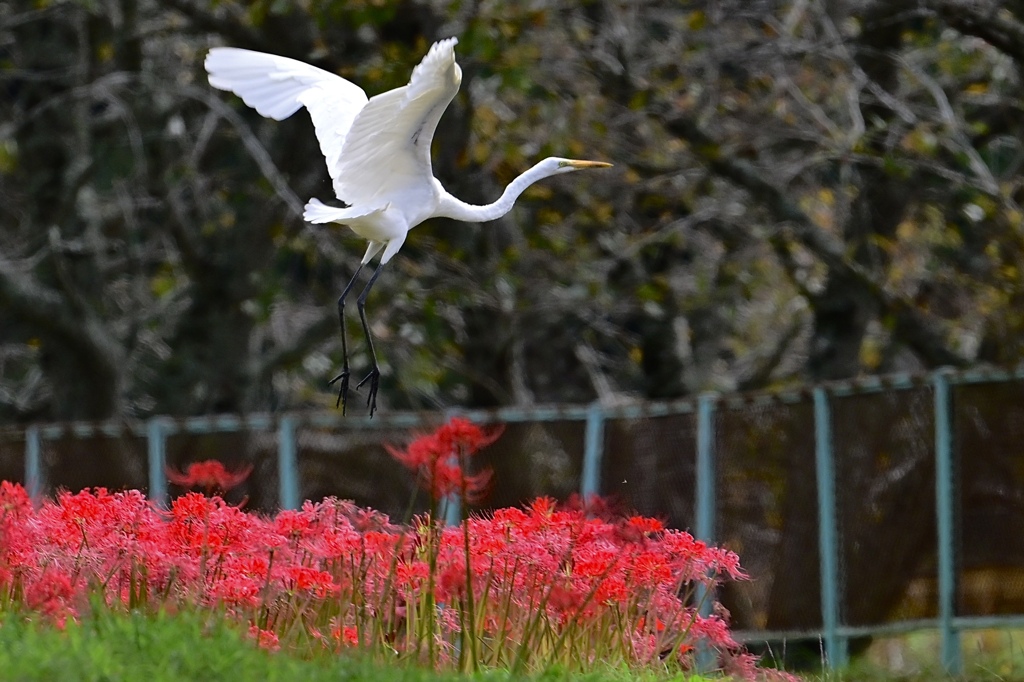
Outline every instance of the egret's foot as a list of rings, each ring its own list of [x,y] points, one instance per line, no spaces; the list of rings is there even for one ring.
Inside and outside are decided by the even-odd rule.
[[[356,386],[357,390],[369,381],[369,390],[367,398],[367,404],[370,414],[371,419],[376,409],[376,398],[378,390],[380,374],[379,368],[375,365],[367,375]]]
[[[336,382],[340,382],[339,387],[338,398],[336,404],[336,408],[340,406],[344,417],[346,410],[347,400],[347,396],[349,385],[349,380],[350,374],[349,370],[346,366],[339,375],[338,375],[329,382],[329,386],[333,386]]]

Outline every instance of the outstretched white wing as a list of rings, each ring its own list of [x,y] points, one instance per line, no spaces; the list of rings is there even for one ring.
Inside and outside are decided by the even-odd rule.
[[[300,61],[284,57],[237,48],[217,47],[210,50],[204,62],[212,87],[233,92],[262,115],[277,120],[284,120],[304,105],[310,113],[321,149],[327,160],[328,169],[337,186],[340,157],[346,136],[360,112],[369,101],[362,89],[341,77]]]
[[[436,42],[413,72],[408,85],[374,96],[358,114],[347,134],[337,165],[330,168],[338,198],[353,205],[381,205],[389,201],[414,200],[432,190],[431,141],[440,117],[458,91],[461,80],[461,71],[456,63],[454,49],[458,39],[451,38]]]

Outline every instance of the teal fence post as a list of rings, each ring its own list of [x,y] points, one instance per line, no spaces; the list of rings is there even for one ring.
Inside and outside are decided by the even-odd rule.
[[[604,411],[600,403],[594,402],[588,407],[585,426],[584,454],[581,487],[580,492],[584,506],[589,498],[596,495],[600,495],[601,485],[601,470],[603,457],[604,435]]]
[[[42,494],[43,490],[41,434],[38,426],[32,425],[27,428],[25,434],[25,463],[24,461],[26,490],[33,502],[37,502]]]
[[[959,634],[954,626],[956,589],[955,578],[953,492],[953,465],[950,386],[949,377],[943,372],[933,374],[936,460],[935,464],[938,571],[938,610],[941,641],[941,661],[948,674],[959,675],[963,672]]]
[[[149,500],[160,509],[167,506],[166,451],[166,432],[162,418],[156,417],[149,420],[147,424],[147,443],[149,486]]]
[[[439,515],[443,516],[446,526],[461,526],[463,512],[461,499],[459,493],[453,493],[446,496],[443,501],[443,507],[438,510]],[[444,411],[444,423],[447,424],[453,419],[459,416],[458,410],[449,408]],[[457,456],[453,456],[454,464],[461,466],[461,462],[459,462]]]
[[[695,533],[698,539],[708,543],[714,542],[715,512],[714,417],[717,394],[702,394],[698,400],[697,449],[696,472]]]
[[[715,485],[715,409],[718,396],[713,393],[705,393],[698,398],[697,417],[696,488],[694,530],[696,538],[709,544],[714,543],[716,522],[715,515],[716,496]],[[704,583],[698,583],[695,594],[701,617],[706,617],[711,614],[715,595]],[[699,670],[710,670],[714,665],[714,653],[706,647],[700,647],[697,652],[697,666]]]
[[[843,667],[847,661],[847,639],[839,634],[839,583],[835,483],[830,403],[826,390],[819,386],[813,390],[815,437],[816,476],[818,496],[819,550],[822,623],[827,665],[832,669]]]
[[[280,419],[278,427],[278,463],[279,485],[279,504],[282,509],[298,509],[300,505],[299,477],[297,467],[297,457],[296,426],[294,416],[285,416]]]
[[[450,494],[443,499],[445,525],[451,526],[460,526],[462,522],[462,506],[460,498],[458,494]]]

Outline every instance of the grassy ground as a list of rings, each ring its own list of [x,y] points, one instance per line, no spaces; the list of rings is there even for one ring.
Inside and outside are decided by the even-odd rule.
[[[963,673],[955,676],[943,669],[939,661],[939,638],[937,634],[925,632],[876,640],[864,656],[860,657],[844,670],[836,672],[821,671],[805,676],[807,681],[834,682],[940,682],[944,681],[969,682],[1024,682],[1024,631],[993,630],[964,633],[961,637],[963,660]]]
[[[503,682],[512,678],[498,671],[463,678],[453,674],[433,674],[419,668],[397,667],[346,656],[319,655],[311,660],[257,649],[243,634],[219,621],[195,614],[161,615],[118,615],[101,610],[78,625],[69,625],[63,633],[48,625],[24,622],[21,617],[0,615],[0,680],[15,682],[63,680],[69,682],[139,680],[150,682],[194,682],[198,680],[338,682],[375,682],[382,679],[400,682]],[[1024,631],[1000,631],[969,632],[963,635],[964,675],[951,676],[938,665],[938,637],[930,632],[877,640],[867,653],[842,672],[817,671],[802,676],[808,682],[1024,682]],[[525,678],[528,682],[552,682],[569,678],[576,682],[683,682],[684,678],[638,676],[632,671],[611,670],[585,675],[566,676],[557,672]],[[701,678],[692,677],[684,682],[701,682]]]
[[[321,655],[311,660],[260,650],[240,633],[219,622],[209,623],[202,616],[187,614],[171,616],[117,615],[101,612],[78,625],[69,624],[65,631],[0,614],[0,679],[9,682],[49,681],[76,682],[109,682],[144,680],[148,682],[186,682],[226,680],[233,682],[352,681],[441,682],[471,679],[475,682],[497,682],[512,679],[502,672],[481,673],[470,678],[449,674],[436,675],[420,668],[396,667],[345,656]],[[571,677],[574,682],[667,682],[675,678],[648,676],[637,677],[632,671],[611,671]],[[538,682],[568,679],[555,672],[526,679]],[[700,678],[689,678],[686,682],[700,682]]]

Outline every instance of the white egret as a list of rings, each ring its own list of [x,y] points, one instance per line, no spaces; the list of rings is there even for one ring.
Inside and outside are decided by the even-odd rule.
[[[449,194],[431,172],[431,142],[440,117],[458,91],[462,75],[455,58],[456,37],[437,41],[414,69],[408,85],[367,98],[363,90],[343,78],[303,62],[279,56],[230,47],[212,48],[204,60],[212,87],[233,92],[263,116],[282,121],[304,106],[309,112],[338,198],[346,205],[342,208],[328,206],[313,198],[305,205],[304,218],[311,223],[340,223],[369,241],[364,257],[337,302],[342,337],[343,367],[330,384],[339,383],[338,402],[344,413],[349,385],[349,364],[344,319],[345,300],[363,267],[383,248],[379,263],[356,302],[373,367],[355,388],[370,384],[367,400],[371,418],[375,410],[380,372],[365,315],[365,299],[384,266],[400,250],[409,230],[431,217],[445,217],[468,222],[491,221],[506,215],[525,188],[545,177],[581,169],[607,167],[609,163],[548,157],[511,181],[497,201],[487,205],[470,205]]]

